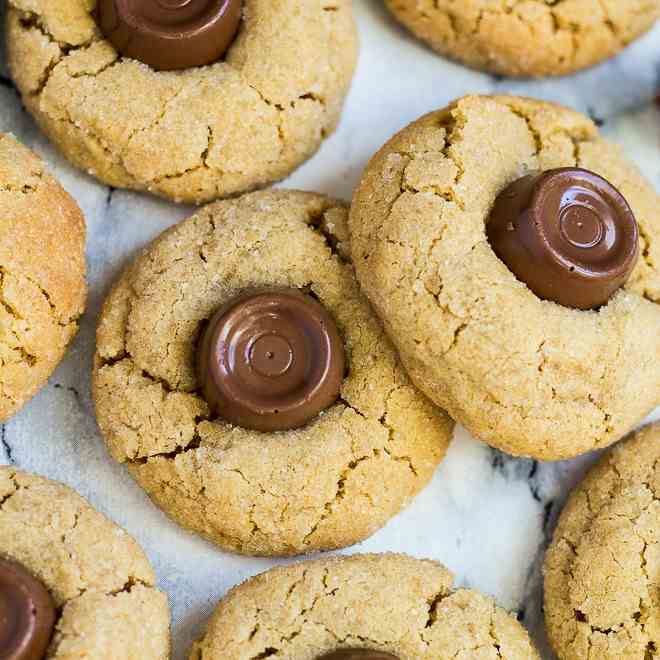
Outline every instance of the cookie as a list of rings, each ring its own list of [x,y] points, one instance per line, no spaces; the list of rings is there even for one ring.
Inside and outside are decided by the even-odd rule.
[[[114,459],[121,461],[158,506],[176,521],[226,549],[252,555],[289,555],[350,545],[371,535],[426,485],[443,456],[451,436],[453,423],[412,386],[373,312],[360,293],[348,257],[346,210],[343,204],[312,193],[269,190],[210,205],[157,239],[127,268],[105,302],[98,326],[93,385],[98,423]],[[339,349],[324,335],[336,332],[341,339]],[[345,363],[338,378],[333,373],[341,360]]]
[[[68,345],[76,333],[86,299],[85,264],[85,223],[81,212],[75,202],[46,170],[43,161],[8,134],[0,134],[0,212],[2,216],[2,230],[0,237],[0,422],[5,420],[20,409],[45,383],[63,357]]]
[[[129,44],[146,44],[144,30],[131,40],[131,33],[111,32],[107,24],[117,25],[125,15],[104,17],[102,10],[109,3],[84,0],[10,0],[7,21],[8,55],[10,68],[25,105],[46,134],[74,164],[111,186],[148,191],[176,201],[201,202],[246,191],[281,179],[316,152],[321,143],[336,127],[356,62],[357,40],[350,0],[288,0],[274,4],[269,0],[243,0],[241,24],[222,58],[206,66],[194,66],[181,70],[156,70],[152,55],[164,56],[173,51],[184,55],[193,49],[187,40],[169,40],[172,44],[161,45],[168,22],[155,11],[164,4],[149,0],[140,6],[156,13],[147,20],[154,42],[134,52]],[[207,0],[192,3],[168,2],[169,14],[183,13],[181,25],[174,21],[176,35],[195,33],[202,15],[204,28],[210,23],[207,14],[220,4]]]
[[[169,611],[166,596],[155,587],[154,573],[143,551],[129,535],[95,510],[79,495],[61,484],[8,467],[0,467],[0,611],[5,613],[0,622],[0,656],[5,657],[41,657],[61,660],[86,657],[101,660],[168,659],[170,650],[169,629]],[[16,648],[30,648],[35,655],[12,655]]]
[[[462,62],[471,67],[502,75],[538,77],[564,75],[594,65],[615,55],[651,28],[660,14],[660,2],[656,0],[557,0],[517,0],[513,2],[481,0],[458,2],[451,0],[386,0],[385,4],[399,21],[439,53]]]
[[[609,452],[591,471],[571,495],[562,513],[545,561],[545,618],[550,641],[560,659],[598,658],[602,660],[645,660],[657,657],[660,646],[660,423],[644,428]]]
[[[353,259],[361,286],[383,321],[411,378],[423,392],[479,438],[511,454],[546,459],[568,458],[613,443],[643,419],[660,401],[660,200],[651,186],[622,155],[621,149],[601,139],[595,125],[583,115],[552,104],[524,98],[469,96],[418,120],[391,139],[369,163],[354,197],[349,221]],[[499,195],[513,192],[507,187],[538,171],[556,173],[566,167],[587,169],[617,189],[619,197],[602,197],[581,178],[575,206],[554,209],[554,221],[571,222],[605,203],[610,207],[624,198],[637,219],[636,264],[623,288],[599,309],[580,309],[541,298],[496,255],[487,232]],[[615,254],[604,253],[604,264],[624,265],[629,250],[622,207]],[[514,191],[511,230],[530,200]],[[574,287],[583,287],[588,263],[574,265]],[[610,217],[598,216],[603,238],[610,236]],[[548,202],[550,209],[565,197],[557,194]],[[555,255],[565,268],[571,254]],[[594,247],[598,262],[602,241]]]
[[[452,590],[453,575],[438,562],[415,559],[404,555],[386,554],[328,558],[270,570],[233,589],[220,603],[211,618],[204,638],[193,646],[190,660],[240,659],[276,656],[292,660],[424,660],[449,660],[455,658],[501,658],[505,660],[539,659],[524,627],[489,598],[473,590]]]

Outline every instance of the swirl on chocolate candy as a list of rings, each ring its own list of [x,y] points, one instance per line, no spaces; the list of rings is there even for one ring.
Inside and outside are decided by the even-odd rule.
[[[397,656],[381,651],[366,649],[341,649],[317,657],[317,660],[400,660]]]
[[[96,11],[97,22],[102,33],[123,56],[138,60],[157,70],[175,70],[206,65],[221,59],[235,38],[241,18],[242,0],[99,0]]]
[[[345,368],[344,347],[333,319],[317,301],[295,289],[252,291],[235,298],[217,312],[208,324],[200,343],[197,360],[197,374],[204,395],[212,410],[226,420],[241,427],[263,431],[276,431],[297,428],[309,422],[338,398]]]
[[[625,199],[613,185],[595,173],[577,168],[564,168],[528,175],[510,184],[497,198],[487,225],[487,233],[492,248],[509,269],[539,297],[565,306],[584,310],[597,308],[607,303],[614,293],[626,282],[635,266],[639,253],[639,230],[633,213]]]
[[[51,596],[43,584],[18,563],[0,558],[0,659],[5,660],[41,660],[45,655],[52,633],[55,622],[55,607]]]

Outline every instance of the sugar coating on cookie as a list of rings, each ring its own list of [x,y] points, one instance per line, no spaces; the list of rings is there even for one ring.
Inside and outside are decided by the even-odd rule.
[[[537,77],[563,75],[594,65],[615,55],[651,28],[660,14],[660,1],[653,0],[460,0],[386,0],[385,4],[399,21],[438,52],[475,68],[503,75]]]
[[[425,116],[392,138],[369,163],[354,197],[349,220],[352,252],[358,278],[398,349],[407,371],[420,389],[483,440],[510,453],[545,459],[565,458],[611,444],[641,421],[660,401],[660,202],[653,188],[621,154],[621,149],[602,140],[594,124],[585,116],[553,104],[521,98],[469,96],[446,109]],[[539,299],[496,255],[486,236],[486,223],[498,194],[525,173],[578,166],[605,177],[623,194],[633,211],[639,227],[639,260],[628,281],[607,304],[596,311],[577,310]]]
[[[181,524],[229,550],[250,554],[284,555],[348,546],[372,534],[426,485],[443,456],[452,433],[452,422],[412,386],[373,312],[360,292],[349,260],[345,205],[316,194],[272,190],[210,205],[157,239],[124,273],[106,300],[98,326],[93,385],[98,422],[114,458],[124,463],[157,505]],[[300,429],[266,433],[233,426],[210,411],[195,370],[196,347],[205,324],[221,306],[243,292],[264,287],[295,288],[315,297],[333,318],[344,343],[347,372],[337,401]]]
[[[85,657],[112,660],[166,660],[170,654],[169,611],[166,596],[155,587],[155,575],[143,551],[128,534],[90,506],[82,497],[61,484],[8,467],[0,467],[0,556],[19,563],[49,590],[57,610],[55,628],[45,659],[60,660]]]
[[[78,327],[78,320],[84,309],[86,293],[85,270],[85,225],[82,213],[75,202],[46,170],[43,161],[8,134],[0,134],[0,214],[2,218],[0,243],[0,421],[5,420],[21,408],[47,380],[63,356]]]
[[[491,599],[473,590],[452,590],[453,575],[438,562],[415,559],[404,555],[386,554],[323,559],[273,569],[234,588],[219,604],[209,622],[205,636],[192,649],[190,660],[234,660],[267,656],[268,652],[290,660],[316,660],[340,648],[369,648],[391,654],[401,660],[450,660],[454,658],[500,658],[504,660],[535,660],[539,658],[525,630],[516,619],[497,606]]]
[[[545,618],[550,639],[559,659],[642,660],[657,657],[660,639],[660,423],[644,428],[609,452],[591,471],[571,495],[561,516],[545,561]]]
[[[98,28],[93,15],[93,4],[85,0],[10,0],[7,19],[8,56],[10,68],[25,105],[48,136],[74,164],[112,186],[148,191],[177,201],[202,202],[267,185],[288,175],[293,169],[310,157],[336,126],[356,63],[357,40],[350,0],[286,0],[274,3],[270,0],[245,0],[239,33],[222,60],[209,66],[159,72],[136,60],[120,57]]]

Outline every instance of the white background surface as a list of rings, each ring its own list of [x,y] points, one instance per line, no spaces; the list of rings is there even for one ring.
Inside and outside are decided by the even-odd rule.
[[[149,502],[124,469],[111,461],[97,430],[92,411],[89,382],[95,325],[100,305],[114,277],[138,249],[171,224],[187,216],[191,211],[144,195],[111,190],[70,168],[37,130],[8,81],[4,55],[0,58],[0,125],[41,154],[82,207],[87,217],[90,299],[81,330],[68,355],[47,386],[24,410],[1,428],[0,463],[12,463],[71,485],[138,539],[148,553],[158,573],[161,587],[169,593],[173,616],[174,660],[186,659],[191,640],[203,631],[203,623],[217,599],[235,584],[276,562],[228,555],[176,527]],[[569,78],[541,81],[512,81],[474,72],[436,56],[397,26],[382,8],[381,0],[354,0],[362,47],[358,70],[339,131],[325,143],[320,153],[285,182],[286,186],[314,190],[349,199],[366,161],[392,134],[425,112],[444,106],[455,97],[468,93],[514,92],[558,101],[575,107],[604,122],[603,131],[622,144],[660,191],[660,107],[652,103],[660,85],[660,26],[613,61]],[[431,484],[410,507],[369,540],[348,552],[393,550],[439,559],[455,572],[458,584],[472,586],[495,596],[501,605],[516,611],[545,650],[540,611],[540,561],[555,518],[568,491],[595,457],[551,465],[513,459],[487,447],[459,428],[449,452]]]

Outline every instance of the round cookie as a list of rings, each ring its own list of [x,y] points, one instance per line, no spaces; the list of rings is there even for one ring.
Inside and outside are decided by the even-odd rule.
[[[353,257],[359,281],[384,323],[410,376],[420,389],[482,440],[509,453],[549,460],[570,457],[613,443],[643,419],[660,401],[660,202],[650,185],[623,156],[619,148],[601,139],[594,124],[581,114],[549,103],[524,98],[471,96],[461,99],[447,109],[424,116],[390,140],[370,162],[355,195],[349,221]],[[529,173],[570,166],[588,169],[606,178],[625,196],[636,217],[639,228],[639,260],[624,288],[598,311],[574,309],[538,298],[495,254],[486,236],[486,223],[497,196],[512,182]]]
[[[550,641],[560,659],[644,660],[657,657],[660,639],[660,423],[644,428],[609,452],[591,471],[571,495],[562,513],[545,561],[545,618]]]
[[[2,231],[0,235],[0,422],[5,420],[20,409],[46,382],[64,355],[66,348],[78,330],[78,320],[83,312],[86,297],[85,264],[85,225],[83,216],[75,202],[46,170],[43,161],[8,134],[0,134],[0,213],[2,217]]]
[[[244,0],[240,31],[222,60],[209,66],[188,68],[182,71],[158,71],[138,61],[120,56],[101,32],[94,19],[94,3],[87,0],[10,0],[7,21],[9,66],[24,103],[46,134],[74,164],[112,186],[148,191],[170,199],[197,203],[250,190],[283,178],[312,155],[337,124],[356,61],[357,40],[350,0],[287,0],[275,4],[270,0]]]
[[[209,623],[204,638],[194,645],[189,660],[228,660],[263,657],[273,654],[287,660],[343,660],[363,658],[367,660],[450,660],[454,658],[500,658],[504,660],[535,660],[539,657],[523,627],[489,598],[473,590],[452,590],[453,575],[440,563],[394,554],[327,558],[273,569],[233,589],[220,603]],[[363,654],[351,656],[335,653],[347,649],[362,649]],[[364,654],[366,648],[379,655]]]
[[[660,2],[656,0],[522,0],[474,0],[385,0],[385,4],[399,21],[438,52],[472,67],[501,75],[541,77],[568,74],[601,62],[615,55],[651,28],[660,14]]]
[[[113,457],[124,464],[157,505],[178,522],[226,549],[253,555],[289,555],[350,545],[372,534],[426,485],[444,454],[452,433],[453,423],[412,386],[373,312],[359,291],[348,257],[346,210],[342,204],[316,194],[288,191],[267,191],[209,205],[156,240],[121,276],[105,303],[98,327],[93,386],[98,421]],[[287,287],[311,293],[333,318],[345,347],[346,372],[337,401],[301,428],[266,433],[231,425],[210,411],[195,370],[195,353],[205,321],[238,294],[260,287]]]
[[[56,609],[55,626],[45,658],[59,660],[87,657],[100,660],[167,659],[170,651],[169,612],[166,596],[155,587],[154,573],[143,551],[125,532],[93,508],[79,495],[61,484],[8,467],[0,467],[0,569],[6,560],[16,563],[29,572],[48,589]],[[3,579],[0,574],[0,592]]]

